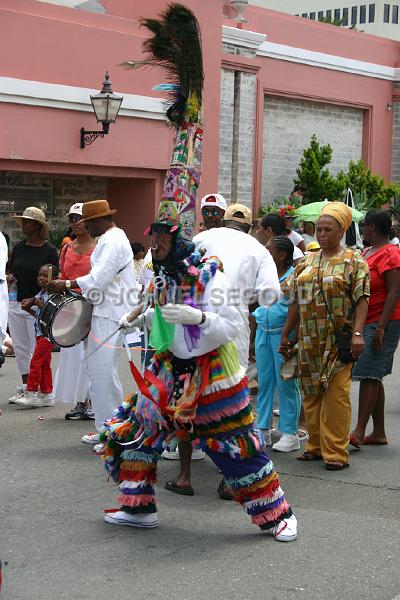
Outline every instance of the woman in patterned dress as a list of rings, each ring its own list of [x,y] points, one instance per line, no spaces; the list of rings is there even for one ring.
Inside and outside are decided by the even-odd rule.
[[[352,368],[352,360],[356,360],[364,350],[363,329],[368,308],[369,286],[369,268],[358,252],[342,247],[341,242],[344,234],[352,222],[352,212],[343,202],[331,202],[323,210],[317,223],[316,234],[321,250],[307,255],[287,281],[287,294],[293,298],[282,334],[281,351],[290,355],[293,344],[288,338],[288,334],[299,322],[299,374],[304,396],[303,403],[309,435],[309,439],[299,460],[323,460],[328,470],[339,470],[348,466],[348,450],[351,415],[350,391]],[[339,355],[337,332],[349,332],[349,349],[348,356]]]

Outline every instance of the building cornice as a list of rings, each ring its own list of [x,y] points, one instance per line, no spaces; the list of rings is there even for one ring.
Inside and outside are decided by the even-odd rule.
[[[0,77],[0,102],[3,102],[69,110],[88,112],[94,112],[89,95],[98,93],[98,90],[50,83],[26,80],[8,77]],[[123,100],[119,115],[129,117],[157,120],[165,120],[165,112],[162,99],[146,96],[126,94],[118,90],[119,94],[123,95]]]
[[[391,81],[395,82],[400,80],[400,68],[368,62],[320,52],[312,51],[307,49],[280,44],[267,41],[266,35],[232,27],[223,26],[222,31],[222,38],[223,42],[255,50],[257,57],[265,57],[321,68]]]

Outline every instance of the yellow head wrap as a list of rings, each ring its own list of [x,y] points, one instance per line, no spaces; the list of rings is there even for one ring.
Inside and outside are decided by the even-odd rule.
[[[346,232],[348,230],[352,222],[352,213],[351,209],[347,205],[342,202],[338,201],[329,202],[323,208],[320,216],[330,216],[334,218]]]

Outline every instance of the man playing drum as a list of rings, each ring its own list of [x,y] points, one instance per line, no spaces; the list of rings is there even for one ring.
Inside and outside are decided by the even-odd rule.
[[[49,291],[59,292],[79,287],[85,297],[94,302],[91,331],[87,340],[87,366],[91,389],[91,397],[97,431],[123,399],[123,393],[117,370],[118,352],[122,345],[122,335],[118,328],[120,317],[137,305],[139,288],[135,276],[132,251],[128,238],[122,229],[116,227],[112,216],[117,210],[111,210],[106,200],[96,200],[83,204],[82,218],[92,238],[98,237],[98,243],[91,256],[91,269],[89,274],[71,281],[56,280],[50,284]],[[84,443],[97,444],[99,439],[98,433],[90,433],[81,438]],[[114,332],[105,345],[101,344]]]

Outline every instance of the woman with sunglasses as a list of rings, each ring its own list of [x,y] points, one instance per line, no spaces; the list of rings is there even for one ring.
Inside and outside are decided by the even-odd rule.
[[[81,368],[83,361],[83,345],[79,344],[70,348],[62,348],[60,352],[60,363],[55,377],[54,394],[56,399],[65,403],[73,403],[74,407],[64,417],[69,420],[88,419],[93,418],[90,403],[88,399],[89,383],[85,370]],[[67,280],[74,280],[89,273],[90,269],[90,258],[97,242],[89,234],[82,219],[82,202],[72,205],[68,214],[68,218],[74,239],[63,246],[60,257],[60,279]]]

